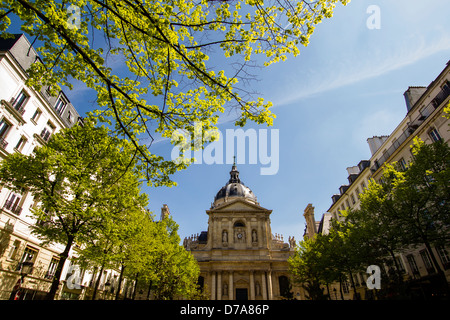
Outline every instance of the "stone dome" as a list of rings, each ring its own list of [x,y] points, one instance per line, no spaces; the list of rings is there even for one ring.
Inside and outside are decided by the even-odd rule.
[[[238,172],[236,166],[234,163],[230,172],[230,178],[226,185],[219,190],[214,199],[213,208],[236,198],[242,198],[252,203],[257,204],[257,199],[250,188],[244,185],[244,183],[240,180],[239,175],[239,170]]]

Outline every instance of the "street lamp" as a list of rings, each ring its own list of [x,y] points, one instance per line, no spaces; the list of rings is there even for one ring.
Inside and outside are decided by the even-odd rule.
[[[19,298],[19,295],[21,291],[21,286],[24,281],[24,278],[32,272],[34,263],[32,261],[30,257],[27,257],[26,260],[21,263],[20,271],[21,277],[17,282],[12,291],[10,298],[10,300],[15,300]]]
[[[33,271],[33,267],[34,263],[32,262],[30,257],[29,257],[25,260],[27,261],[22,262],[21,271],[20,271],[22,279],[22,282],[24,278]]]

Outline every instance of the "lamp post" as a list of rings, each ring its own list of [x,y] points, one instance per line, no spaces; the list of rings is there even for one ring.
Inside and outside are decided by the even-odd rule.
[[[29,256],[26,260],[21,263],[20,271],[21,277],[17,282],[13,289],[11,294],[10,296],[10,300],[18,300],[20,296],[21,288],[22,290],[21,285],[23,284],[24,280],[25,277],[33,271],[33,267],[34,263],[32,262],[30,257]]]

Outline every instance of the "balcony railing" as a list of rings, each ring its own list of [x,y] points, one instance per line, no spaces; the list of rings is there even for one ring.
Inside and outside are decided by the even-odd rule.
[[[20,215],[22,211],[22,208],[17,204],[19,203],[9,200],[7,200],[4,205],[4,208],[8,210],[17,215]]]

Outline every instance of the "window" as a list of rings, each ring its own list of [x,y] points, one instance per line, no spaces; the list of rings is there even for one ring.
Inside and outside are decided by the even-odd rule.
[[[25,109],[24,108],[26,103],[29,98],[30,97],[26,94],[24,90],[22,90],[17,97],[17,98],[14,99],[12,104],[13,104],[14,109],[16,109],[19,113],[23,115],[25,111]]]
[[[399,271],[403,272],[403,273],[405,272],[405,268],[403,262],[403,261],[400,256],[396,256],[398,257],[395,257],[397,265],[399,269]]]
[[[15,149],[20,152],[24,149],[23,148],[26,144],[28,140],[23,136],[19,139],[19,140],[15,148]]]
[[[11,124],[4,119],[2,119],[2,121],[0,123],[0,137],[5,138],[9,130],[12,126]]]
[[[34,123],[38,123],[37,122],[39,119],[42,113],[43,112],[39,109],[36,109],[36,110],[31,119]]]
[[[50,138],[50,137],[55,129],[55,128],[52,124],[48,122],[47,124],[42,131],[40,135],[43,140],[47,142]]]
[[[443,265],[445,270],[449,269],[450,267],[450,259],[447,251],[444,246],[440,246],[436,248],[436,249],[439,255],[441,261]]]
[[[363,193],[366,187],[365,183],[363,181],[361,184],[361,187],[363,191]]]
[[[342,283],[342,289],[344,293],[344,294],[348,294],[349,292],[349,284],[347,280],[343,280]]]
[[[60,114],[62,114],[63,113],[65,108],[67,104],[67,102],[61,97],[60,97],[57,102],[55,106],[55,110]]]
[[[418,275],[420,274],[414,256],[412,254],[407,256],[407,260],[413,274],[414,275]]]
[[[22,195],[11,192],[7,200],[4,205],[4,208],[11,211],[13,213],[19,216],[22,210],[22,209],[20,205],[21,203]]]
[[[73,118],[70,109],[68,112],[67,120],[70,124],[71,123],[73,122]]]
[[[49,265],[49,267],[45,276],[46,279],[52,279],[56,271],[57,266],[59,262],[59,258],[55,257],[53,257]]]
[[[433,128],[430,132],[429,130],[429,135],[434,142],[441,140],[441,136],[440,135],[436,128]]]
[[[6,139],[8,132],[9,132],[12,125],[4,119],[2,119],[0,123],[0,145],[4,150],[8,144],[5,139]]]
[[[53,218],[51,214],[49,214],[49,210],[45,208],[42,208],[42,210],[45,214],[42,216],[36,221],[36,225],[40,226],[44,226],[47,223],[51,223],[53,220]]]
[[[22,265],[22,263],[26,261],[30,261],[34,263],[38,254],[38,250],[35,249],[29,246],[27,246],[17,267],[16,271],[18,271],[21,269]]]
[[[433,265],[432,264],[429,254],[427,250],[421,250],[420,253],[421,256],[426,269],[429,274],[434,273],[435,273],[435,270]]]
[[[406,161],[405,162],[404,158],[402,158],[398,161],[400,168],[404,171],[405,171],[407,166]]]
[[[48,142],[49,139],[51,134],[50,130],[46,127],[42,130],[42,131],[40,135],[43,140],[47,142]]]
[[[355,194],[351,194],[351,198],[352,204],[355,204],[356,202],[354,195]]]
[[[442,90],[447,93],[450,93],[450,83],[447,79],[446,81],[442,87]]]
[[[19,240],[15,240],[12,246],[11,247],[8,257],[9,259],[14,260],[15,260],[20,247],[21,242]]]

